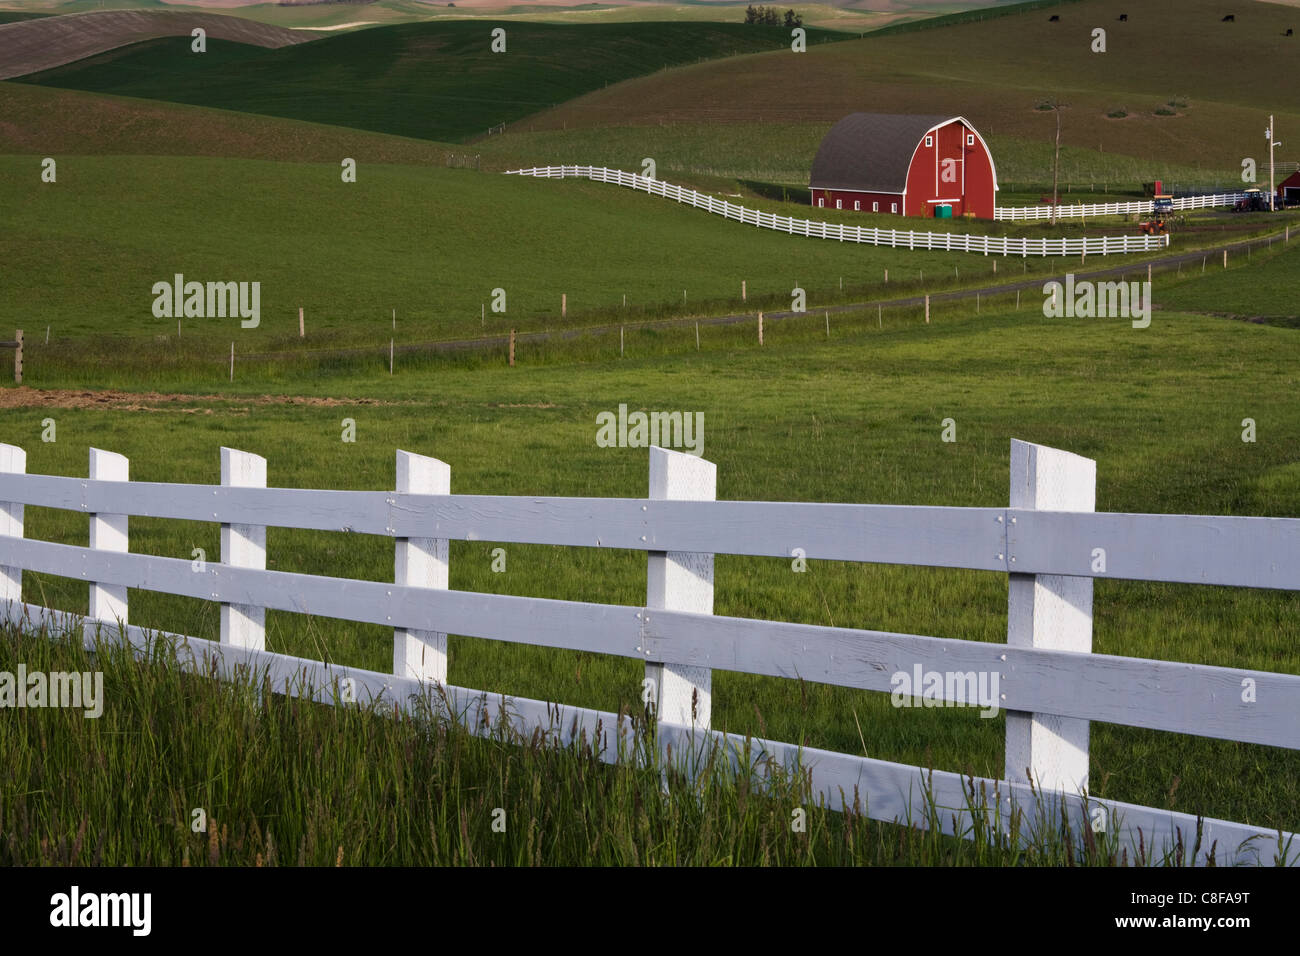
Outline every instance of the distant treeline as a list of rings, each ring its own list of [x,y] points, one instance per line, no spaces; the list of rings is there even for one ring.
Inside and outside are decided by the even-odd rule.
[[[756,23],[764,25],[781,26],[792,28],[802,26],[802,17],[790,8],[782,14],[778,8],[763,6],[756,7],[752,4],[747,7],[744,20],[746,24]]]

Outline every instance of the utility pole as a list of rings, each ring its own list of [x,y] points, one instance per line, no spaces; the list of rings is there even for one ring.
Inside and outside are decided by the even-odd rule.
[[[1269,126],[1265,134],[1269,144],[1270,191],[1269,192],[1269,208],[1270,212],[1275,211],[1275,202],[1276,196],[1274,178],[1274,151],[1275,147],[1282,144],[1276,142],[1274,136],[1274,117],[1270,113],[1269,122]]]

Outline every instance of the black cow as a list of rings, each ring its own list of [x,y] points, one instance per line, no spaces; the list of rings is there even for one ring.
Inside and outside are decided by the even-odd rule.
[[[1293,36],[1293,30],[1292,28],[1288,28],[1285,33],[1284,35],[1288,37]]]
[[[1128,18],[1128,14],[1121,14],[1118,19],[1122,22],[1127,22]]]
[[[1049,18],[1049,22],[1059,22],[1059,15],[1051,15]]]
[[[1230,14],[1224,16],[1220,22],[1235,22],[1235,15]]]

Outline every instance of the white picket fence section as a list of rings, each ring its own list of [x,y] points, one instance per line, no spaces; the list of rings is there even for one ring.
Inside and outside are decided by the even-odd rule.
[[[1154,200],[1144,200],[1114,203],[1058,205],[1056,211],[1057,219],[1114,215],[1147,214],[1154,212]],[[1182,210],[1231,206],[1244,197],[1244,193],[1210,194],[1171,199],[1171,209]],[[995,207],[994,220],[1046,220],[1051,218],[1053,207],[1048,204],[1028,207]]]
[[[689,189],[624,171],[602,167],[561,165],[512,170],[505,174],[552,178],[585,178],[635,189],[692,206],[743,223],[792,235],[900,248],[981,253],[985,255],[1054,256],[1104,255],[1152,251],[1168,246],[1170,236],[1133,235],[1063,238],[1020,238],[970,235],[947,232],[925,232],[856,226],[795,218],[766,213]]]
[[[448,464],[399,450],[395,492],[266,488],[266,459],[223,447],[220,486],[130,481],[125,457],[91,449],[89,479],[25,474],[25,451],[0,444],[0,616],[14,624],[83,627],[86,642],[124,637],[139,651],[163,638],[179,658],[220,677],[265,668],[278,691],[329,703],[378,699],[400,710],[444,687],[456,717],[481,734],[506,721],[527,737],[538,728],[556,742],[595,741],[607,763],[624,759],[631,722],[617,714],[479,692],[448,685],[448,633],[643,660],[657,710],[658,740],[681,759],[720,743],[736,766],[781,766],[807,772],[814,798],[839,811],[859,797],[873,820],[921,822],[927,788],[940,812],[929,824],[971,839],[974,814],[1006,833],[1014,810],[1025,813],[1026,826],[1056,826],[1065,812],[1075,828],[1102,826],[1134,856],[1139,840],[1158,855],[1181,841],[1189,849],[1203,823],[1200,864],[1213,843],[1218,863],[1294,863],[1300,844],[1281,851],[1290,833],[1102,799],[1087,794],[1090,720],[1300,750],[1300,675],[1092,654],[1092,579],[1100,577],[1300,591],[1300,519],[1095,513],[1095,462],[1055,449],[1012,440],[1010,507],[942,507],[715,500],[716,465],[702,459],[652,446],[646,499],[509,497],[451,494]],[[971,680],[996,673],[1007,724],[1004,780],[992,780],[770,741],[753,741],[711,729],[711,673],[715,668],[889,693],[893,675],[918,669]],[[1006,644],[713,615],[713,555],[719,553],[790,559],[796,548],[808,559],[975,569],[1009,575],[1008,634]],[[646,604],[627,606],[448,590],[448,541],[454,540],[640,550],[648,554]],[[397,561],[393,584],[266,570],[266,526],[391,536]],[[393,627],[393,673],[379,673],[265,651],[266,608]],[[143,630],[128,621],[129,587],[221,602],[220,642]],[[221,524],[220,562],[129,553],[128,516],[207,521]],[[22,570],[85,580],[91,592],[87,619],[22,601]],[[24,538],[23,509],[28,505],[75,511],[89,516],[89,548]],[[945,682],[936,699],[972,705],[960,682]],[[970,787],[991,801],[983,811],[968,810]]]

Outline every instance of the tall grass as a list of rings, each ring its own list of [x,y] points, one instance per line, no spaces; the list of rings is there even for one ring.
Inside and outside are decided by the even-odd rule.
[[[385,865],[1100,865],[1201,862],[1213,848],[1185,845],[1145,858],[1107,835],[1073,831],[1066,816],[1030,826],[1019,814],[1005,831],[987,824],[993,795],[969,787],[966,824],[952,838],[933,825],[947,817],[927,792],[898,824],[870,820],[860,793],[845,794],[837,808],[810,802],[807,773],[784,773],[743,759],[739,773],[714,750],[693,773],[660,756],[650,734],[621,747],[625,763],[610,766],[589,740],[558,748],[539,732],[523,739],[503,723],[482,738],[445,713],[435,689],[403,711],[380,705],[317,705],[277,693],[254,672],[224,683],[182,668],[162,642],[141,658],[121,644],[100,640],[88,651],[78,636],[32,632],[0,628],[0,670],[102,672],[107,706],[97,720],[70,709],[16,709],[0,723],[0,758],[9,770],[0,781],[0,865],[322,866]],[[632,723],[644,731],[643,714]]]

